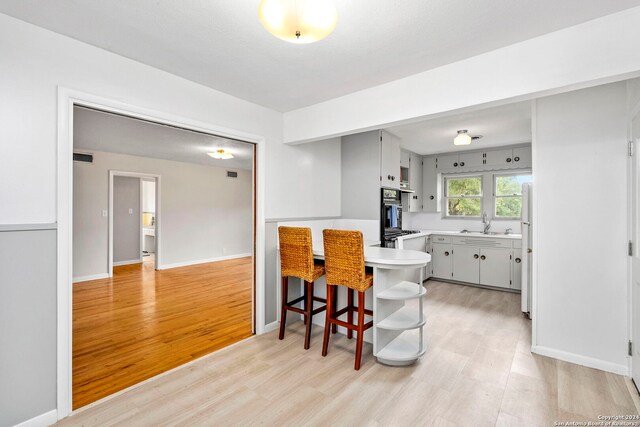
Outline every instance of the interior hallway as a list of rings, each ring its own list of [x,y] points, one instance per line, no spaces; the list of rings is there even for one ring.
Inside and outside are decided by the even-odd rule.
[[[125,425],[401,425],[550,426],[557,420],[595,420],[599,414],[638,414],[624,377],[536,355],[530,353],[530,321],[523,318],[519,308],[520,295],[510,293],[429,281],[426,302],[428,351],[420,362],[408,368],[388,367],[374,362],[370,344],[365,344],[361,371],[352,370],[355,339],[350,342],[340,334],[332,336],[328,357],[321,358],[322,327],[314,327],[310,351],[303,350],[303,324],[298,322],[288,326],[284,341],[278,341],[276,331],[250,339],[200,360],[60,422],[61,426],[118,424]]]
[[[115,267],[113,278],[78,283],[73,285],[73,409],[78,408],[252,335],[252,258],[248,257],[159,271],[154,270],[154,259],[144,256],[144,263]]]

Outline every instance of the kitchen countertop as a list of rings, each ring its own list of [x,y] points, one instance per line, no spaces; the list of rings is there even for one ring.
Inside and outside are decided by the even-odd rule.
[[[385,248],[370,246],[364,246],[365,265],[370,266],[415,266],[426,265],[431,259],[430,255],[420,251],[389,248]],[[320,247],[315,247],[313,251],[314,258],[320,259],[324,259],[324,248]]]
[[[464,237],[485,238],[510,239],[521,239],[523,235],[519,234],[491,234],[487,235],[480,232],[461,233],[458,231],[427,230],[426,230],[420,230],[420,233],[416,233],[402,236],[400,236],[396,239],[408,240],[421,237],[427,237],[433,235],[448,235]]]

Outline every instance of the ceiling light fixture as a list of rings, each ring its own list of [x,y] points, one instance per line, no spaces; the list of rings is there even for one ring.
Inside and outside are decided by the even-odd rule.
[[[278,38],[292,43],[303,44],[316,42],[328,36],[335,29],[337,21],[337,13],[333,0],[261,0],[258,10],[258,16],[265,29]]]
[[[458,134],[454,139],[454,145],[467,145],[471,144],[473,138],[469,135],[467,130],[458,130],[457,133]]]
[[[226,152],[222,149],[219,149],[214,152],[208,152],[207,154],[213,158],[216,159],[223,159],[225,159],[223,160],[235,158],[234,157],[231,153]]]

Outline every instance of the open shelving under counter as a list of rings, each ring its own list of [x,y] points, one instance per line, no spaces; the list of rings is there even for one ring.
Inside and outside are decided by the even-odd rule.
[[[423,299],[427,292],[422,284],[424,279],[423,265],[412,267],[418,271],[418,283],[407,281],[407,271],[390,269],[374,271],[374,335],[373,339],[374,347],[374,355],[380,363],[395,366],[409,365],[414,363],[426,352],[426,346],[423,329],[426,323],[426,317],[424,313]]]

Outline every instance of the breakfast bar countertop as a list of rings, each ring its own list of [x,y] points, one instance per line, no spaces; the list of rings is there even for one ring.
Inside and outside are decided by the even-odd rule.
[[[424,252],[412,250],[408,250],[370,246],[365,246],[364,251],[365,261],[365,265],[370,266],[385,266],[391,269],[393,266],[404,267],[417,266],[424,265],[430,261],[431,256]],[[320,259],[324,259],[324,248],[320,247],[314,247],[313,252],[314,258]]]

